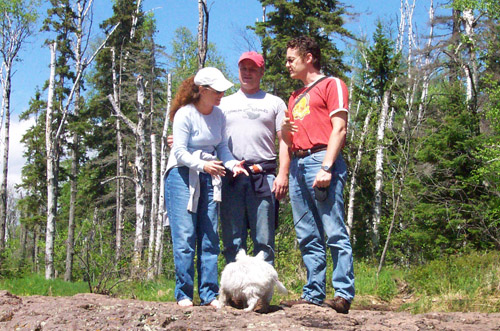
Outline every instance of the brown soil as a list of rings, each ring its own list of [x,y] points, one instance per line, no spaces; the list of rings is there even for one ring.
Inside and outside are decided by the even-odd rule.
[[[174,302],[152,302],[118,299],[103,295],[89,294],[79,294],[72,297],[50,297],[40,296],[18,297],[6,291],[0,291],[0,330],[216,330],[390,330],[500,330],[500,313],[491,314],[479,313],[432,313],[415,315],[405,312],[373,310],[351,310],[348,315],[338,314],[331,309],[309,305],[300,305],[289,308],[273,306],[268,314],[249,313],[230,307],[218,310],[208,307],[179,308]]]

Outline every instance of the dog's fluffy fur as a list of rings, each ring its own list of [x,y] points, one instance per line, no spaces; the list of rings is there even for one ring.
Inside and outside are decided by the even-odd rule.
[[[274,292],[275,285],[282,294],[287,294],[287,290],[284,286],[278,279],[278,275],[273,266],[264,261],[264,254],[262,251],[255,257],[246,255],[245,250],[240,250],[236,257],[236,261],[226,265],[221,276],[219,301],[224,305],[238,302],[242,303],[246,306],[245,311],[253,311],[259,299],[263,306],[262,308],[267,311]]]

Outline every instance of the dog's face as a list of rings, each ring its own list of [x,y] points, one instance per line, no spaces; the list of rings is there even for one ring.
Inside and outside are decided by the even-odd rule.
[[[274,290],[275,284],[282,292],[286,290],[278,280],[278,276],[273,266],[264,261],[264,253],[260,252],[256,257],[246,255],[245,250],[240,250],[236,257],[236,261],[227,265],[224,269],[221,276],[221,300],[225,305],[229,300],[236,301],[242,301],[247,303],[248,311],[252,310],[259,299],[266,305],[270,303]]]

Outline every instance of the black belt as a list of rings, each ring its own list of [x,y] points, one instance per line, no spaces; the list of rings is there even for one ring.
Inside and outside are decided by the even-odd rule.
[[[293,156],[297,158],[302,158],[310,155],[317,152],[323,151],[327,149],[327,145],[318,145],[316,146],[315,146],[310,149],[300,149],[292,152]]]

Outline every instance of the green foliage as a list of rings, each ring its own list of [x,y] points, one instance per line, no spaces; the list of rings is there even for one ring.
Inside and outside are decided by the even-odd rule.
[[[174,94],[181,82],[190,76],[194,75],[198,70],[198,61],[197,57],[198,51],[198,43],[195,37],[189,29],[185,27],[180,27],[175,30],[173,39],[171,44],[173,50],[169,57],[169,70],[172,75],[173,82],[172,85],[172,89]],[[234,82],[236,78],[231,77],[223,60],[222,56],[218,54],[216,47],[213,43],[208,43],[207,58],[204,66],[212,66],[221,70],[228,79]]]
[[[401,56],[394,48],[394,42],[388,38],[383,30],[382,22],[378,20],[376,30],[373,36],[373,46],[368,48],[367,52],[368,74],[369,80],[368,84],[374,88],[380,100],[382,100],[384,92],[391,88],[395,78],[398,76]]]
[[[377,277],[377,269],[373,264],[362,261],[355,263],[356,291],[357,295],[362,297],[367,295],[374,296],[383,301],[390,302],[399,293],[398,284],[398,280],[404,278],[404,273],[399,270],[391,268],[384,269]]]

